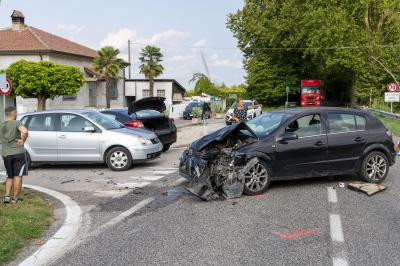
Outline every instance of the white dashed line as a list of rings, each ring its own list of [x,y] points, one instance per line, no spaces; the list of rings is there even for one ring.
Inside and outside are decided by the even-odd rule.
[[[333,257],[333,266],[347,266],[349,265],[346,258],[337,257]]]
[[[178,170],[154,170],[152,171],[146,171],[149,173],[159,174],[164,175],[168,175],[173,173],[177,171]]]
[[[131,182],[129,183],[117,183],[117,186],[120,187],[135,188],[142,188],[152,183],[150,182]]]
[[[344,242],[344,237],[341,220],[340,216],[336,214],[330,214],[329,218],[330,224],[330,229],[331,237],[333,242]]]
[[[328,192],[328,201],[331,203],[337,203],[338,199],[337,200],[337,195],[336,191],[333,187],[329,187],[327,188]]]
[[[131,177],[129,178],[133,179],[137,181],[143,181],[141,180],[148,181],[156,181],[164,177],[165,176],[140,176],[138,177]]]

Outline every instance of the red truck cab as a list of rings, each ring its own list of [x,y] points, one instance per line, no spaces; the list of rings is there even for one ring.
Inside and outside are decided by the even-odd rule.
[[[301,80],[301,84],[299,89],[300,97],[300,103],[302,107],[315,106],[320,106],[321,104],[321,80]]]

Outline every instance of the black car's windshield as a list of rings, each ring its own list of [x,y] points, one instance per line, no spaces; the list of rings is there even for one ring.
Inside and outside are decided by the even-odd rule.
[[[98,124],[102,127],[107,130],[114,129],[122,128],[125,127],[125,126],[115,120],[112,119],[107,116],[97,112],[87,112],[83,114],[88,117],[90,119]]]
[[[289,115],[284,113],[280,113],[272,112],[271,113],[267,113],[257,117],[251,120],[246,123],[251,130],[259,137],[263,137],[267,136],[276,129],[283,123],[288,119]]]
[[[202,106],[200,102],[193,102],[189,103],[185,109],[188,111],[193,111],[191,110],[195,107],[200,107]]]

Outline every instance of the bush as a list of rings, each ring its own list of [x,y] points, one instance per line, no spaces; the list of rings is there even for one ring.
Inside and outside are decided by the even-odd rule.
[[[201,118],[202,114],[202,109],[199,107],[194,107],[192,110],[192,114],[193,118]]]
[[[213,103],[212,105],[211,103],[211,109],[212,113],[216,114],[223,113],[223,107],[222,105],[217,103]]]

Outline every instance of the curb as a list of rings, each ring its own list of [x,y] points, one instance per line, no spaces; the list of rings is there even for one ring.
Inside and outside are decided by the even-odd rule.
[[[81,209],[77,203],[68,196],[56,191],[41,187],[37,186],[29,185],[23,185],[23,187],[47,194],[57,199],[62,202],[65,207],[66,211],[66,218],[63,224],[59,230],[42,246],[34,253],[19,264],[19,266],[46,265],[60,256],[65,253],[68,244],[70,244],[77,234],[81,223],[82,217],[82,213]]]

